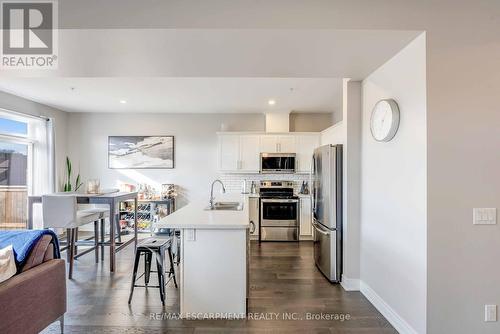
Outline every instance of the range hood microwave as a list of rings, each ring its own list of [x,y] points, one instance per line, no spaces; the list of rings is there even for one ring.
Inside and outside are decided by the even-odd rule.
[[[292,153],[261,153],[260,158],[260,172],[264,174],[267,173],[295,173],[296,158],[296,154]]]

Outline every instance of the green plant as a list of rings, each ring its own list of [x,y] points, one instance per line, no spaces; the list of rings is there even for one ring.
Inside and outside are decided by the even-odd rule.
[[[66,157],[66,170],[67,176],[66,181],[63,186],[63,191],[66,192],[77,191],[83,184],[81,180],[80,174],[77,175],[74,186],[74,191],[71,181],[72,169],[72,165],[70,160],[69,157]]]

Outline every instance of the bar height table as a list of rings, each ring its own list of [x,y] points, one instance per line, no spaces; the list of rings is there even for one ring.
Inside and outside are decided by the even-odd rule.
[[[110,223],[110,271],[115,272],[115,257],[116,253],[134,241],[135,246],[137,246],[137,192],[114,192],[116,193],[102,194],[74,194],[77,198],[77,203],[82,204],[107,204],[110,208],[110,215],[109,219]],[[134,200],[134,237],[126,242],[120,243],[116,242],[116,221],[115,221],[117,213],[115,209],[120,202],[128,201],[129,200]],[[42,196],[28,196],[28,229],[33,229],[33,205],[36,203],[42,203]],[[119,243],[119,247],[115,246]]]

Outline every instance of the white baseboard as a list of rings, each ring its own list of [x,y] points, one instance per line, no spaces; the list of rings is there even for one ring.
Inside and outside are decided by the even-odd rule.
[[[381,298],[373,289],[364,282],[360,280],[360,290],[363,294],[375,307],[391,324],[399,333],[404,334],[418,334],[416,330],[411,327],[402,317]]]
[[[342,274],[341,285],[345,291],[359,291],[360,289],[360,281],[359,279],[355,279],[349,278]]]

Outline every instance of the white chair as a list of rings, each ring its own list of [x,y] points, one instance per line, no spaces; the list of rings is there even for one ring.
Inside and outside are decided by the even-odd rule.
[[[103,204],[78,204],[78,210],[84,212],[97,213],[101,216],[99,217],[100,223],[100,240],[101,260],[104,261],[104,254],[105,232],[106,234],[105,225],[105,219],[109,219],[110,213],[109,205]],[[98,260],[98,253],[96,253],[96,263]],[[77,251],[77,248],[75,248],[75,255]],[[119,232],[119,223],[117,229]],[[78,229],[77,231],[77,240],[78,238]]]
[[[94,247],[92,248],[96,254],[96,261],[98,261],[99,238],[98,227],[98,221],[103,213],[87,210],[78,210],[76,196],[74,195],[43,195],[42,200],[43,218],[44,228],[65,228],[67,231],[67,257],[69,264],[69,271],[68,278],[72,279],[74,257],[75,253],[77,229],[83,225],[94,222]]]

